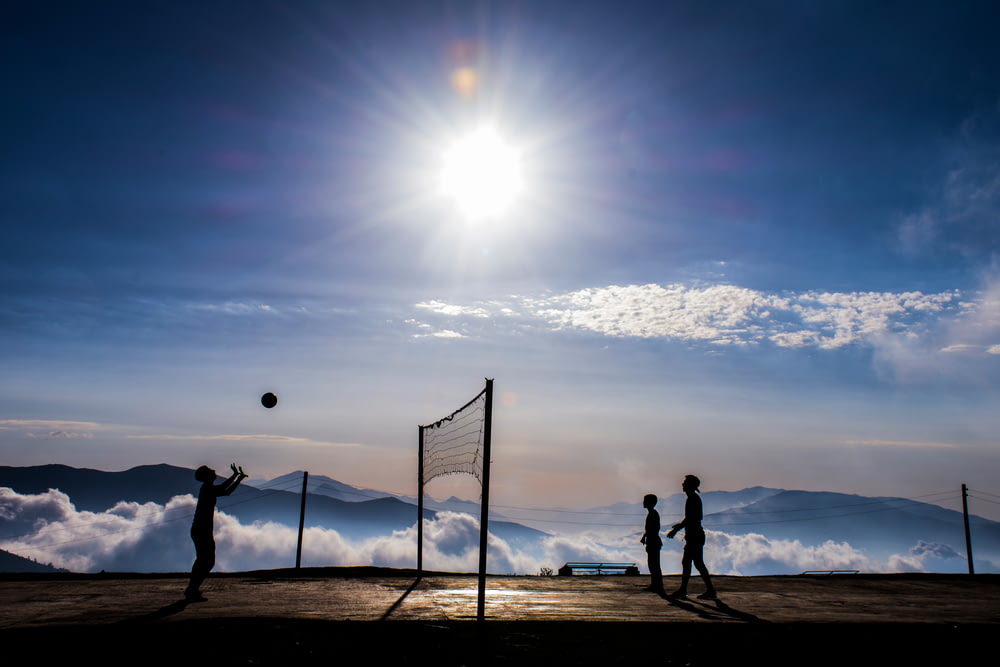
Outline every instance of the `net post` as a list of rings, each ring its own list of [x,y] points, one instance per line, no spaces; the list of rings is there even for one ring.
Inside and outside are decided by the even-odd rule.
[[[305,516],[307,493],[308,475],[308,471],[303,471],[300,511],[300,515],[297,542],[296,559],[295,569],[301,569],[301,561],[303,537]]]
[[[488,539],[488,519],[491,451],[491,435],[493,388],[493,379],[486,379],[484,414],[482,479],[481,518],[478,588],[477,621],[485,621],[485,597]]]
[[[423,521],[424,485],[424,426],[420,425],[418,429],[418,493],[417,516],[417,561],[416,566],[418,579],[422,574]]]

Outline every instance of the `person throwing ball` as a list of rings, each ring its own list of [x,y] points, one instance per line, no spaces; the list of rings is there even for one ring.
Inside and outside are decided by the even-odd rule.
[[[702,525],[703,509],[702,501],[698,493],[700,482],[699,478],[693,475],[688,475],[683,479],[682,488],[687,497],[685,504],[685,517],[681,522],[674,525],[666,536],[672,539],[680,529],[685,530],[685,544],[682,559],[682,580],[679,588],[667,597],[686,598],[692,562],[700,574],[706,586],[706,591],[697,598],[711,601],[718,598],[703,558],[703,550],[706,538]]]
[[[196,558],[192,568],[189,584],[185,591],[185,599],[189,601],[204,601],[200,587],[215,563],[214,516],[217,497],[230,495],[247,476],[242,468],[231,463],[232,476],[218,485],[214,484],[217,477],[216,471],[208,466],[200,466],[195,473],[195,479],[202,482],[191,529],[191,536],[195,546]]]

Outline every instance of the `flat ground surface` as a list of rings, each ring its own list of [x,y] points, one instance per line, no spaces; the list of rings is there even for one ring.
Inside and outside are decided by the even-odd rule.
[[[1000,575],[856,575],[716,578],[719,601],[697,601],[700,586],[692,586],[690,599],[669,600],[643,590],[647,577],[603,576],[549,577],[489,577],[487,584],[486,623],[476,623],[477,580],[474,576],[430,575],[417,580],[412,573],[362,568],[215,574],[205,585],[206,602],[184,604],[181,593],[186,583],[184,575],[0,575],[0,640],[6,651],[20,650],[73,661],[101,660],[105,664],[189,662],[195,664],[328,664],[334,660],[351,664],[625,664],[639,660],[656,664],[703,665],[742,662],[778,664],[881,664],[909,659],[921,665],[941,660],[971,659],[984,649],[993,655],[1000,636]],[[677,578],[666,577],[668,591]]]

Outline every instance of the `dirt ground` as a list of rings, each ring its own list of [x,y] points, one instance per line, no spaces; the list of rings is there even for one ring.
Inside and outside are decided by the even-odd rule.
[[[606,576],[548,577],[489,577],[487,585],[486,622],[476,622],[476,577],[461,575],[427,575],[370,568],[322,568],[213,575],[205,589],[206,602],[183,603],[184,575],[0,575],[0,642],[6,655],[24,653],[33,659],[120,664],[306,665],[339,663],[373,665],[614,665],[640,662],[671,665],[717,665],[748,661],[779,665],[859,665],[910,662],[918,665],[996,655],[1000,630],[1000,575],[856,575],[764,577],[718,577],[719,601],[689,599],[669,600],[642,590],[648,582],[644,577]],[[667,590],[677,582],[667,576]]]

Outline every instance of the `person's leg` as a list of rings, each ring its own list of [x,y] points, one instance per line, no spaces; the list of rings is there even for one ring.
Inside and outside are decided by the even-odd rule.
[[[708,570],[703,561],[699,560],[694,563],[706,586],[706,591],[701,597],[705,599],[713,599],[717,596]]]
[[[707,599],[715,599],[716,593],[708,569],[704,562],[703,552],[705,540],[703,533],[697,544],[697,548],[692,555],[692,560],[706,587],[706,591],[701,597]]]
[[[651,579],[649,590],[663,592],[663,586],[662,571],[660,565],[660,548],[655,548],[647,547],[647,562],[650,573]]]
[[[686,547],[682,559],[682,577],[680,585],[677,590],[672,593],[671,596],[676,597],[685,597],[687,594],[687,589],[691,572],[692,559]]]
[[[185,592],[187,597],[200,597],[200,588],[203,582],[215,564],[215,545],[213,536],[193,536],[196,552],[196,559],[193,565],[189,584]]]

